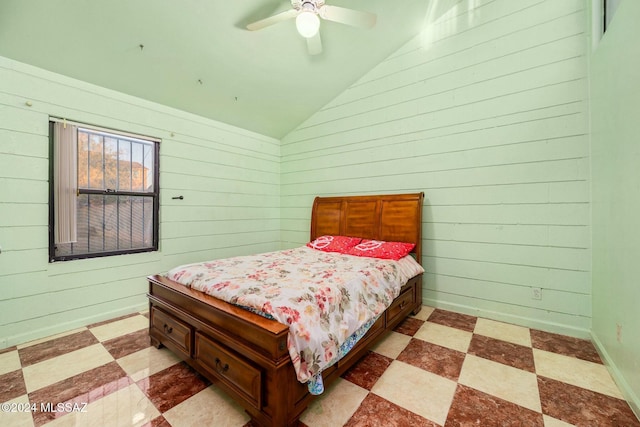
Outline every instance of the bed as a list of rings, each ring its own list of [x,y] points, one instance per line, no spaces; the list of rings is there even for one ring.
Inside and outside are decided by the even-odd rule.
[[[314,397],[309,391],[308,385],[299,382],[288,347],[288,326],[169,279],[162,274],[148,277],[150,312],[149,333],[152,345],[158,348],[165,346],[238,402],[250,416],[255,426],[296,426],[297,421]],[[416,244],[410,255],[420,263],[422,258],[421,227],[423,193],[364,196],[316,197],[312,206],[310,241],[324,235],[347,236],[386,241],[406,242]],[[406,281],[387,309],[373,320],[369,328],[345,356],[322,371],[322,381],[326,387],[368,352],[370,347],[412,313],[418,314],[422,301],[422,274],[417,274]]]

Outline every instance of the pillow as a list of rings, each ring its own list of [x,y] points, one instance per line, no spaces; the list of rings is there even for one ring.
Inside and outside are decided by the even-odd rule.
[[[412,243],[380,241],[363,239],[360,243],[353,247],[346,253],[350,255],[365,257],[372,257],[382,259],[387,259],[398,260],[409,254],[416,245]]]
[[[321,236],[306,244],[308,247],[322,251],[329,252],[334,252],[345,253],[356,245],[361,242],[361,238],[342,236],[324,235],[326,236]]]

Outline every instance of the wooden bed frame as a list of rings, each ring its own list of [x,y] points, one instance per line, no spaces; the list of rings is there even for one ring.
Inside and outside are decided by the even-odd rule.
[[[235,399],[251,417],[253,425],[278,427],[296,425],[299,417],[314,397],[308,393],[307,385],[298,382],[287,348],[288,327],[167,279],[161,275],[149,276],[150,327],[149,332],[152,345],[158,348],[166,346],[196,370]],[[413,255],[421,263],[421,226],[423,193],[392,195],[331,197],[317,197],[314,201],[311,218],[311,240],[323,235],[343,235],[382,240],[411,242],[416,244]],[[323,383],[327,386],[361,358],[375,342],[409,315],[420,310],[422,302],[422,274],[408,280],[392,304],[351,351],[337,363],[323,372]]]

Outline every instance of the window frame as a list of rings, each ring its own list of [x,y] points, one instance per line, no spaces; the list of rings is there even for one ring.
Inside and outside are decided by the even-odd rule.
[[[159,182],[160,168],[159,163],[160,139],[102,127],[50,117],[49,122],[49,204],[48,208],[49,214],[48,222],[49,238],[49,263],[81,259],[85,259],[159,251],[159,241],[160,189]],[[153,174],[154,188],[152,192],[121,191],[108,189],[78,189],[78,196],[84,194],[88,195],[150,197],[153,201],[152,206],[154,216],[152,225],[153,233],[151,246],[142,248],[114,250],[76,254],[56,255],[55,231],[54,184],[56,178],[54,168],[54,123],[63,121],[71,123],[86,130],[109,134],[126,138],[138,139],[153,144],[154,168]]]
[[[603,6],[602,4],[603,12],[603,35],[609,28],[612,20],[619,5],[621,0],[603,0]]]

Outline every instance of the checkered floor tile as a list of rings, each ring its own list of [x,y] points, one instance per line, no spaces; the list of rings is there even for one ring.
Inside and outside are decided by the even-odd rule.
[[[424,307],[417,316],[408,318],[335,383],[302,414],[301,426],[547,426],[609,426],[640,427],[640,421],[636,418],[608,373],[592,344],[586,341],[432,308]],[[249,418],[239,406],[167,350],[150,347],[147,332],[148,322],[147,313],[137,313],[0,351],[0,426],[7,426],[189,426],[249,426]]]

